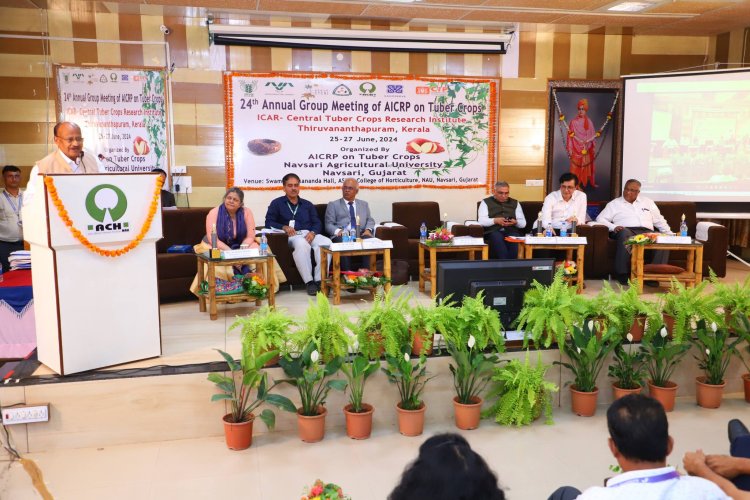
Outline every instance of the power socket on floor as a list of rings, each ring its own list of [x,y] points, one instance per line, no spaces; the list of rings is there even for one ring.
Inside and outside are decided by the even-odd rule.
[[[3,425],[9,425],[24,424],[49,421],[49,404],[44,405],[26,406],[18,406],[2,408],[1,412]]]

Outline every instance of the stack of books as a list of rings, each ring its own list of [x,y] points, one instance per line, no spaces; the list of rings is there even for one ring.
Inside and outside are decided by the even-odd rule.
[[[31,269],[31,262],[30,251],[22,250],[12,252],[9,257],[10,270],[13,271],[14,270]]]

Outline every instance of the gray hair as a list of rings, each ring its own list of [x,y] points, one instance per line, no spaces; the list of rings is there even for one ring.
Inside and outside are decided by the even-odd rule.
[[[510,187],[507,181],[497,181],[494,185],[495,188],[504,187],[510,188],[508,187]]]
[[[636,179],[630,179],[626,181],[625,186],[626,186],[629,184],[634,183],[641,187],[642,185],[640,181]]]
[[[226,192],[223,198],[224,201],[230,193],[234,193],[237,195],[240,200],[241,204],[244,203],[244,193],[240,188],[236,187],[230,187]]]

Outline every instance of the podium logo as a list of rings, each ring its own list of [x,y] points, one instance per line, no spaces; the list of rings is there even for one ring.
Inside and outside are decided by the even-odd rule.
[[[97,223],[88,225],[88,234],[101,234],[117,232],[129,232],[129,223],[121,220],[127,209],[127,197],[121,189],[111,184],[101,184],[90,190],[86,197],[85,204],[86,211]]]

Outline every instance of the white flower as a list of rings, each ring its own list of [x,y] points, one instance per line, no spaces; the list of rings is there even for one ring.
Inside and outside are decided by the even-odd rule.
[[[710,355],[710,350],[708,348],[706,350],[705,349],[706,355]]]
[[[472,335],[471,334],[468,340],[468,345],[469,349],[473,348],[476,342],[476,340],[474,336]]]
[[[691,329],[695,330],[697,327],[697,323],[695,319],[691,319],[690,326],[691,324]]]
[[[317,363],[317,362],[319,359],[319,352],[316,350],[314,350],[311,354],[310,358],[313,363]]]
[[[633,335],[630,333],[629,332],[626,336],[626,337],[629,342],[633,342]]]
[[[665,327],[663,326],[661,330],[660,329],[660,334],[662,338],[665,338],[667,335],[667,331]]]
[[[577,347],[577,353],[580,354],[581,352],[581,351],[580,347]]]
[[[717,330],[717,324],[714,322],[711,323],[711,328],[713,332],[716,332]]]
[[[589,320],[587,324],[589,331],[591,331],[593,330],[593,326],[594,324],[593,320]]]
[[[408,353],[404,353],[404,357],[405,361],[409,362],[410,361],[410,357]]]

